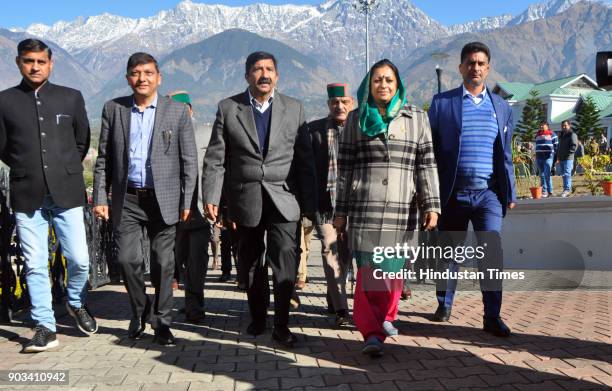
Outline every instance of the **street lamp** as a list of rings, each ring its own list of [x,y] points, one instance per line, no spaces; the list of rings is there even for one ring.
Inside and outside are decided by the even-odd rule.
[[[441,80],[443,70],[442,69],[439,65],[440,64],[436,64],[435,72],[436,70],[437,79],[438,93],[441,93],[442,89]],[[450,56],[448,54],[441,52],[435,52],[431,54],[431,57],[438,62],[441,62]]]
[[[376,2],[378,0],[357,0],[357,3],[353,5],[356,10],[361,13],[365,15],[366,29],[365,43],[366,45],[366,74],[369,70],[369,18],[370,14],[381,4]]]

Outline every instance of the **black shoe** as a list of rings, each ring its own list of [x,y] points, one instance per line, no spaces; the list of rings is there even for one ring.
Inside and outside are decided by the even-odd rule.
[[[449,321],[451,314],[451,308],[447,308],[443,306],[439,305],[436,311],[433,316],[433,321],[438,322],[445,322]]]
[[[501,337],[509,337],[512,331],[506,325],[500,317],[488,318],[490,317],[483,317],[483,330],[486,332],[491,333],[496,336]]]
[[[340,310],[336,312],[336,314],[335,323],[336,327],[342,327],[348,325],[350,320],[350,316],[348,310]]]
[[[272,335],[272,339],[285,347],[289,348],[293,348],[295,343],[297,342],[297,337],[287,328],[282,329],[278,328],[274,328]]]
[[[266,330],[266,324],[265,322],[261,323],[257,322],[251,322],[247,328],[246,332],[250,335],[255,336],[263,334]]]
[[[47,350],[58,346],[59,342],[56,337],[56,333],[43,326],[36,326],[35,333],[33,337],[23,348],[23,352],[30,353],[42,352]]]
[[[76,324],[78,329],[84,333],[88,334],[93,334],[98,330],[98,326],[96,321],[91,314],[86,306],[82,305],[79,309],[72,306],[66,301],[66,307],[68,314],[76,320]]]
[[[143,322],[142,318],[133,317],[130,322],[130,324],[128,330],[128,337],[131,339],[141,339],[144,333],[145,328],[147,323]]]
[[[161,345],[173,345],[177,342],[176,341],[169,327],[165,326],[161,326],[156,329],[155,330],[155,334],[154,341]]]

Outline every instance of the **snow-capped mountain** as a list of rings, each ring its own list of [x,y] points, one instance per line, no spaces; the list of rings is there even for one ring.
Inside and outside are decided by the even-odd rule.
[[[331,0],[316,6],[278,5],[256,4],[240,7],[202,4],[185,0],[169,11],[163,11],[152,17],[135,19],[106,14],[77,19],[70,22],[62,21],[50,26],[35,23],[26,29],[27,33],[57,42],[90,69],[101,73],[101,77],[107,78],[112,77],[122,68],[129,54],[137,50],[146,50],[155,55],[162,56],[178,48],[197,42],[228,29],[241,28],[266,37],[277,39],[305,53],[320,56],[324,65],[337,66],[364,56],[365,46],[363,38],[363,16],[354,9],[352,0]],[[371,45],[374,53],[393,58],[405,57],[406,52],[448,34],[445,27],[438,23],[412,4],[409,0],[384,0],[371,17]],[[385,42],[384,46],[377,47],[377,42]]]
[[[488,31],[508,26],[513,26],[542,19],[547,18],[560,14],[581,1],[588,2],[595,2],[612,7],[612,4],[608,1],[574,0],[552,0],[545,3],[539,3],[530,5],[524,12],[516,16],[509,14],[505,14],[498,16],[480,18],[480,19],[459,24],[452,25],[447,27],[448,35],[455,35],[464,33],[475,32]]]
[[[504,14],[500,16],[490,17],[484,17],[477,20],[471,21],[464,23],[460,24],[456,24],[446,27],[450,35],[455,35],[472,32],[486,31],[501,28],[507,25],[514,17],[510,14]]]
[[[540,3],[531,5],[522,13],[509,21],[508,25],[516,25],[549,17],[556,15],[566,10],[575,4],[584,0],[552,0],[546,3]]]

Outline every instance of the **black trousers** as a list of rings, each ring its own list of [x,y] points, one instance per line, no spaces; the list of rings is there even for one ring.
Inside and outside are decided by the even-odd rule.
[[[177,227],[175,252],[176,262],[181,278],[184,284],[185,294],[185,314],[187,318],[200,318],[204,316],[204,281],[207,273],[208,257],[207,249],[210,236],[210,229],[208,224],[204,223],[197,227],[191,227],[181,222]]]
[[[231,275],[232,265],[232,255],[237,256],[237,233],[230,228],[232,227],[226,227],[221,230],[221,271],[223,275]]]
[[[117,258],[122,270],[124,283],[127,290],[134,317],[147,317],[153,327],[170,326],[172,321],[171,314],[173,303],[172,280],[174,272],[174,248],[176,232],[176,225],[165,225],[154,194],[137,195],[126,194],[120,223],[115,229],[114,236],[117,249]],[[142,246],[143,228],[145,228],[150,242],[150,273],[151,281],[155,289],[155,296],[152,305],[146,293],[144,277],[145,269]]]
[[[268,264],[272,269],[273,274],[274,304],[274,327],[283,329],[288,327],[290,301],[295,284],[299,259],[299,249],[300,225],[298,221],[288,223],[278,211],[268,196],[264,191],[262,217],[258,226],[254,227],[238,226],[239,243],[238,258],[239,266],[238,271],[240,281],[248,281],[247,294],[252,321],[258,323],[265,323],[269,304],[270,293],[268,279]]]

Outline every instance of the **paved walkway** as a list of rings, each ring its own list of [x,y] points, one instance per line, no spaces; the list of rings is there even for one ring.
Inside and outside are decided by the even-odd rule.
[[[333,327],[333,317],[325,313],[325,286],[316,245],[314,240],[309,269],[310,281],[301,295],[302,307],[291,315],[292,329],[300,338],[299,346],[289,351],[272,343],[270,332],[256,338],[244,334],[249,321],[245,294],[236,290],[234,285],[217,283],[218,272],[211,272],[207,280],[207,317],[204,325],[196,326],[182,323],[182,315],[176,314],[173,330],[179,342],[173,347],[162,347],[152,342],[152,331],[148,328],[146,337],[139,342],[128,339],[126,333],[130,311],[123,286],[106,286],[90,293],[90,305],[99,322],[99,332],[91,337],[82,336],[73,326],[72,319],[60,313],[58,324],[60,346],[56,351],[30,355],[20,353],[22,343],[33,334],[23,323],[8,327],[0,325],[0,369],[69,369],[70,387],[27,386],[29,390],[58,389],[91,390],[245,390],[249,389],[336,390],[441,390],[482,389],[511,390],[560,390],[609,389],[612,385],[612,291],[582,290],[535,292],[515,291],[504,294],[503,316],[515,334],[506,340],[482,333],[482,304],[479,292],[459,292],[450,323],[440,324],[428,320],[436,306],[432,287],[418,286],[411,300],[400,303],[399,337],[389,339],[382,359],[372,359],[361,354],[362,338],[353,327],[338,330]],[[176,309],[182,305],[182,291],[178,290],[175,301]]]

